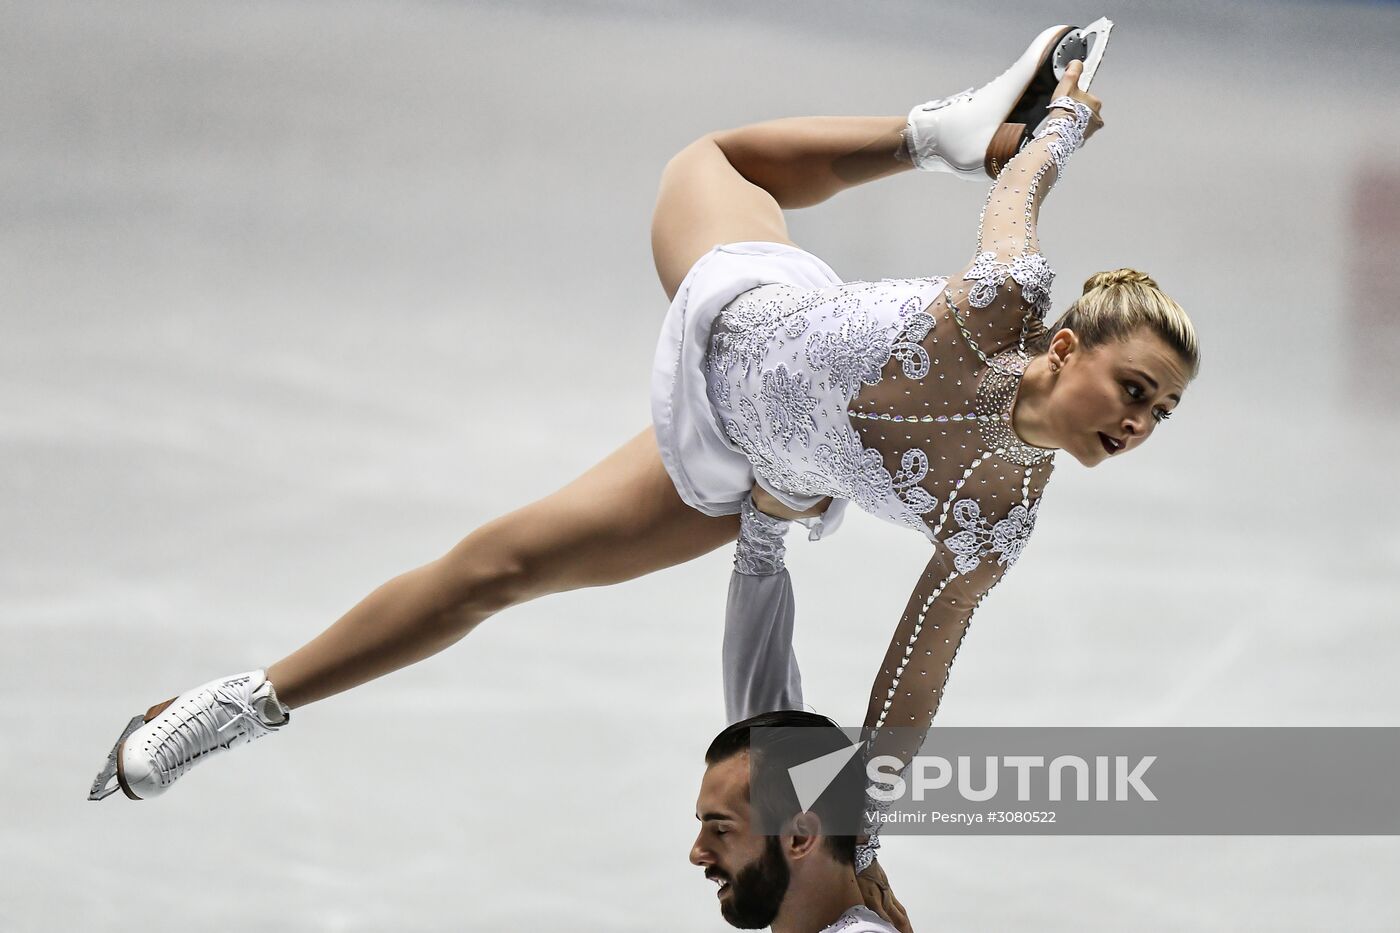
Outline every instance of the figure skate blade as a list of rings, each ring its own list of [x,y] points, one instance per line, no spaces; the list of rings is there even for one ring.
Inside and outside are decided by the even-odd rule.
[[[1057,79],[1062,79],[1069,62],[1081,59],[1085,64],[1078,84],[1081,91],[1088,91],[1106,51],[1113,23],[1105,17],[1067,34],[1058,46],[1054,54],[1054,72]]]
[[[145,714],[138,714],[131,719],[112,748],[103,767],[94,780],[88,798],[89,800],[98,801],[106,798],[120,789],[117,777],[118,757],[119,750],[128,737],[147,721]]]

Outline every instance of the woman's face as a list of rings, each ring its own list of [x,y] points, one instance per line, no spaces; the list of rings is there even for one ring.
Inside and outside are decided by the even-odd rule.
[[[1059,362],[1059,371],[1049,397],[1049,421],[1061,447],[1089,468],[1142,446],[1159,423],[1166,420],[1180,400],[1189,378],[1187,366],[1177,353],[1150,329],[1142,328],[1126,339],[1108,342],[1085,351],[1070,330],[1059,330],[1052,339],[1049,354],[1052,366]]]

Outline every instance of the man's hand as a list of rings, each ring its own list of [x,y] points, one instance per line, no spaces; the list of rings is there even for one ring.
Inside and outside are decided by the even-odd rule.
[[[864,872],[857,875],[857,880],[866,906],[891,923],[902,933],[912,933],[912,927],[903,907],[893,894],[888,880],[879,862],[875,859]]]
[[[1098,129],[1105,125],[1100,115],[1102,102],[1096,97],[1088,92],[1079,89],[1078,83],[1083,70],[1083,62],[1076,60],[1068,65],[1064,76],[1055,91],[1052,99],[1064,96],[1068,96],[1088,106],[1092,112],[1089,124],[1085,129],[1084,134],[1086,140]]]

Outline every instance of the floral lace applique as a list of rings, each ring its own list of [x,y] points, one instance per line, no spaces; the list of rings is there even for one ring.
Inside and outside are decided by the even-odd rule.
[[[1011,269],[1011,276],[1021,287],[1023,301],[1033,307],[1037,319],[1043,319],[1050,307],[1050,293],[1055,275],[1048,262],[1040,252],[1022,252],[1013,259]]]
[[[721,325],[711,337],[708,356],[710,367],[720,372],[736,366],[747,372],[764,358],[769,343],[781,329],[788,338],[796,339],[807,329],[808,321],[804,313],[818,297],[809,295],[795,302],[772,298],[760,301],[736,300],[726,307],[719,319]],[[728,381],[720,380],[715,385],[717,397],[726,404],[728,400]]]
[[[1037,140],[1052,134],[1056,137],[1048,145],[1048,151],[1061,177],[1068,157],[1082,146],[1084,141],[1084,131],[1087,127],[1092,116],[1092,111],[1088,106],[1067,96],[1062,96],[1051,101],[1047,109],[1063,109],[1070,110],[1075,114],[1072,118],[1067,116],[1057,117],[1047,122],[1032,138]]]
[[[847,424],[835,426],[827,432],[827,439],[814,450],[814,458],[819,466],[831,476],[841,497],[854,501],[860,508],[878,514],[880,504],[893,493],[893,479],[885,468],[879,451],[864,447],[858,432]]]
[[[891,355],[900,360],[902,372],[906,378],[916,381],[926,378],[930,370],[930,357],[927,350],[920,344],[934,325],[933,318],[922,311],[910,318],[910,322],[904,332],[891,348]]]
[[[919,343],[925,339],[935,326],[936,322],[933,316],[923,311],[920,311],[910,316],[907,320],[906,327],[900,337],[901,341]]]
[[[962,530],[946,539],[945,543],[955,555],[955,568],[959,574],[972,573],[990,554],[1001,554],[997,562],[1009,569],[1020,556],[1033,531],[1040,503],[1038,498],[1029,507],[1019,504],[1013,507],[1007,517],[993,525],[983,517],[978,502],[972,499],[963,499],[956,502],[953,508],[953,517]]]
[[[937,507],[937,501],[920,485],[927,476],[929,467],[928,455],[922,449],[911,449],[904,452],[901,458],[901,469],[894,475],[892,485],[900,499],[917,515],[926,514]]]
[[[763,372],[760,397],[764,403],[770,426],[771,435],[775,438],[781,437],[784,447],[790,447],[794,436],[800,435],[803,445],[809,444],[811,434],[817,427],[812,412],[818,400],[810,394],[810,382],[807,376],[801,373],[789,373],[785,365],[779,364],[775,369]]]
[[[969,294],[968,301],[975,308],[985,308],[991,304],[1009,276],[1021,286],[1023,300],[1034,307],[1037,317],[1043,318],[1049,307],[1049,293],[1055,276],[1047,261],[1039,252],[1021,252],[1009,263],[997,261],[997,253],[993,251],[979,253],[973,264],[964,275],[964,280],[977,282]]]
[[[880,381],[881,371],[891,354],[891,337],[888,326],[855,306],[836,332],[816,333],[807,338],[806,353],[808,362],[815,369],[827,368],[832,387],[838,389],[846,399],[852,397],[862,383],[873,385]]]
[[[744,301],[741,296],[725,308],[721,315],[724,326],[733,333],[740,334],[758,333],[766,339],[771,338],[780,326],[785,328],[788,337],[795,338],[806,329],[808,322],[804,314],[820,297],[819,293],[805,295],[796,301],[784,300],[790,288],[779,291],[779,295],[768,297],[760,301]]]
[[[740,419],[729,419],[724,424],[725,432],[743,452],[757,471],[774,487],[802,496],[827,496],[828,481],[818,474],[793,468],[790,459],[775,450],[770,439],[765,439],[761,433],[761,421],[756,407],[750,399],[740,397],[738,405]]]
[[[921,344],[935,326],[936,320],[911,299],[906,301],[900,312],[905,325],[891,349],[891,355],[900,361],[903,374],[906,378],[916,381],[926,378],[929,374],[931,361],[928,352]],[[946,283],[946,278],[939,277],[936,281],[940,288]]]

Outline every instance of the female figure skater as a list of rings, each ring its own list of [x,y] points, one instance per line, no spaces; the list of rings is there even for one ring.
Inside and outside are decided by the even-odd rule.
[[[617,583],[698,557],[745,534],[735,575],[772,573],[775,527],[801,519],[816,539],[835,530],[847,501],[927,538],[933,552],[900,620],[871,695],[866,725],[928,727],[972,612],[1025,547],[1058,449],[1089,467],[1141,445],[1174,408],[1199,365],[1195,334],[1184,312],[1145,275],[1126,269],[1097,274],[1053,328],[1044,327],[1053,273],[1039,251],[1036,226],[1040,205],[1070,156],[1099,125],[1099,102],[1086,92],[1112,25],[1104,19],[1088,27],[1047,28],[1006,72],[982,88],[916,107],[904,117],[824,117],[785,119],[706,135],[676,154],[664,171],[652,230],[656,268],[672,304],[664,323],[653,383],[653,424],[560,491],[479,527],[441,558],[383,584],[318,637],[268,668],[210,682],[132,719],[90,794],[98,800],[121,788],[132,800],[159,796],[196,761],[285,727],[291,711],[441,652],[501,609],[553,592]],[[844,283],[820,260],[790,243],[782,212],[911,168],[996,179],[983,211],[973,260],[951,277]],[[860,875],[872,904],[888,917],[897,907],[878,868]],[[781,634],[766,650],[787,659],[791,652]],[[868,870],[874,839],[857,864]]]

